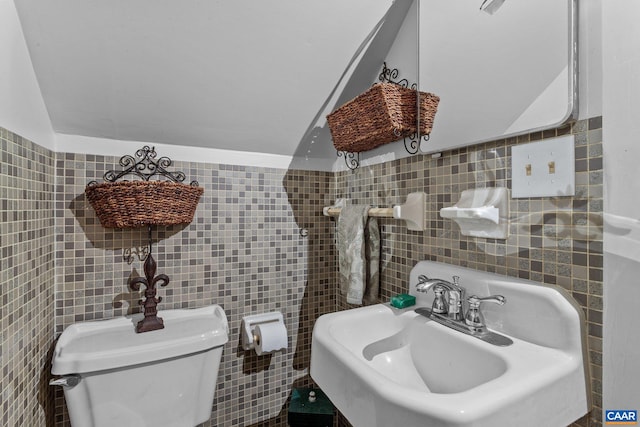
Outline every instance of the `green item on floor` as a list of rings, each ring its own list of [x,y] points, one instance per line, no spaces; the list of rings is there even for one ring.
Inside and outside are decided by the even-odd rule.
[[[291,397],[288,413],[288,423],[290,427],[333,427],[333,422],[334,408],[332,404],[325,394],[318,388],[294,388]]]

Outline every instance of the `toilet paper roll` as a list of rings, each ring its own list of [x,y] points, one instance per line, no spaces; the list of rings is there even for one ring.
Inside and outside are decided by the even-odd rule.
[[[280,322],[272,322],[257,325],[254,330],[255,340],[255,350],[258,356],[259,355],[287,349],[287,331],[285,325]]]

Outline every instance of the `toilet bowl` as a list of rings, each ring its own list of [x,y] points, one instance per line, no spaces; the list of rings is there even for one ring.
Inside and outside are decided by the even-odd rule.
[[[135,326],[143,315],[137,315],[107,320],[76,323],[64,330],[55,347],[52,364],[52,373],[56,378],[50,382],[63,388],[72,427],[151,427],[192,427],[210,419],[218,371],[224,345],[228,340],[228,325],[226,315],[219,305],[189,310],[166,310],[161,313],[166,328],[146,333],[135,333]]]

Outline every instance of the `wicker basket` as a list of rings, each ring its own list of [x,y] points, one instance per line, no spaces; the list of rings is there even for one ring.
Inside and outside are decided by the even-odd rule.
[[[340,151],[359,152],[370,150],[384,144],[398,140],[414,133],[416,128],[416,91],[393,83],[378,83],[362,94],[341,106],[327,117],[335,148]],[[432,93],[420,92],[420,127],[422,135],[430,134],[440,98]]]
[[[179,183],[159,181],[122,181],[111,183],[104,183],[87,186],[85,193],[87,198],[94,209],[103,227],[108,228],[133,228],[148,225],[169,225],[191,223],[200,197],[203,193],[203,188]]]

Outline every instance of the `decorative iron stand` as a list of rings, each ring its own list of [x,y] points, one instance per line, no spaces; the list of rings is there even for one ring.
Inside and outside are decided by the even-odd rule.
[[[168,276],[164,274],[156,275],[157,264],[152,255],[152,225],[148,225],[149,248],[149,252],[144,263],[144,269],[145,277],[139,277],[135,278],[131,281],[130,286],[134,291],[139,291],[141,284],[145,286],[145,300],[139,300],[139,304],[144,306],[144,318],[136,325],[136,332],[141,333],[164,328],[163,319],[157,316],[157,305],[162,301],[162,297],[156,297],[157,292],[156,287],[158,283],[163,287],[167,286],[170,280]]]
[[[147,332],[164,328],[163,319],[157,316],[157,305],[162,301],[162,297],[157,297],[157,285],[164,287],[168,285],[170,281],[169,277],[164,274],[156,275],[157,265],[152,255],[152,235],[154,222],[150,222],[147,226],[148,232],[148,254],[144,263],[144,271],[145,277],[137,277],[131,280],[129,286],[135,291],[140,291],[140,285],[145,285],[144,300],[139,300],[139,304],[144,307],[144,318],[136,325],[136,333]],[[176,183],[182,183],[185,179],[185,174],[181,172],[170,172],[165,169],[173,163],[171,159],[164,156],[155,161],[156,153],[154,147],[145,146],[135,153],[136,158],[128,155],[122,156],[119,162],[125,169],[121,171],[109,171],[104,174],[103,179],[108,182],[127,181],[123,178],[132,175],[144,181],[149,181],[151,177],[158,176]],[[199,186],[197,181],[191,181],[190,186]],[[94,181],[89,183],[89,186],[98,184]]]

